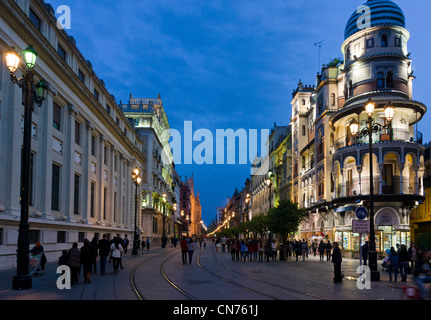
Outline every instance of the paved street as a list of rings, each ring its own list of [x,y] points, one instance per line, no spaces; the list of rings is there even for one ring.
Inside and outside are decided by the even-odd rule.
[[[205,250],[198,247],[194,255],[192,265],[183,265],[179,248],[153,248],[148,252],[143,250],[137,258],[129,254],[123,257],[124,269],[114,275],[112,265],[108,263],[106,275],[92,274],[91,284],[85,284],[81,275],[80,282],[69,290],[59,290],[56,286],[57,276],[55,263],[47,263],[44,276],[33,276],[33,289],[22,291],[11,290],[12,280],[15,270],[0,271],[0,300],[139,300],[133,285],[140,291],[143,300],[180,300],[189,301],[190,299],[172,286],[161,273],[161,266],[166,277],[174,284],[196,300],[318,300],[397,300],[403,298],[402,287],[406,283],[398,282],[388,282],[388,272],[381,271],[381,282],[373,282],[371,290],[359,290],[356,285],[356,276],[357,260],[344,259],[342,265],[345,278],[342,284],[333,284],[332,279],[332,263],[325,261],[311,255],[305,262],[292,259],[286,262],[274,261],[254,262],[232,261],[229,253],[215,252],[213,245],[209,244]],[[413,285],[411,275],[406,284]]]

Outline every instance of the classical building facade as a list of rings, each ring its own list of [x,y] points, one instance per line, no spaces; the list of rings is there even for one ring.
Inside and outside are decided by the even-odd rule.
[[[120,107],[132,126],[144,143],[145,149],[143,153],[147,157],[147,161],[142,173],[142,198],[141,202],[142,216],[142,221],[139,226],[141,230],[141,236],[145,238],[148,237],[154,241],[157,241],[163,237],[172,235],[174,230],[174,204],[177,200],[175,190],[176,186],[174,181],[175,171],[172,152],[169,143],[169,125],[167,116],[163,106],[163,102],[159,94],[158,99],[138,98],[134,98],[131,93],[127,104],[120,102]]]
[[[354,211],[358,204],[367,205],[371,182],[374,187],[375,219],[377,250],[381,252],[398,243],[410,244],[410,215],[413,208],[424,199],[424,151],[421,134],[414,128],[426,113],[426,105],[413,99],[412,90],[414,77],[411,67],[412,62],[407,46],[410,34],[405,27],[405,18],[403,12],[394,2],[387,0],[371,0],[364,4],[370,8],[372,24],[368,27],[358,26],[360,14],[355,11],[347,23],[345,31],[345,39],[341,48],[344,59],[336,59],[323,67],[321,73],[317,75],[316,87],[301,95],[301,83],[293,100],[293,177],[293,199],[309,211],[308,219],[301,225],[301,237],[321,235],[340,243],[345,252],[356,252],[359,248],[359,235],[352,232],[352,220],[356,219]],[[386,125],[384,109],[389,104],[396,110],[390,128],[373,133],[373,152],[370,158],[368,138],[354,139],[349,127],[353,120],[359,122],[359,131],[367,125],[365,106],[370,100],[376,105],[372,117],[375,123]],[[306,126],[311,119],[315,132],[307,132]],[[369,174],[370,160],[373,166],[373,177]],[[310,139],[299,139],[305,133]],[[295,167],[304,164],[302,172]],[[306,106],[295,110],[298,104]]]
[[[107,234],[112,238],[118,234],[133,239],[135,216],[135,186],[131,178],[134,167],[143,170],[147,165],[146,141],[142,140],[119,108],[114,98],[105,87],[104,82],[95,74],[90,61],[86,60],[77,47],[75,41],[63,30],[57,28],[54,9],[43,1],[18,1],[0,0],[0,205],[0,269],[15,268],[20,210],[20,184],[21,148],[23,141],[23,103],[22,90],[12,82],[5,64],[5,54],[13,45],[19,53],[30,44],[39,52],[34,72],[37,80],[44,79],[49,85],[49,92],[41,108],[35,105],[32,117],[33,122],[30,187],[30,247],[39,240],[44,247],[48,261],[57,261],[62,249],[69,249],[73,243]],[[23,69],[17,71],[18,78]]]

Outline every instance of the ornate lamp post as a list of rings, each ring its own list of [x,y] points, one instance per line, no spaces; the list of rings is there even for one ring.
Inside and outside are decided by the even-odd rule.
[[[162,195],[163,201],[163,210],[162,215],[163,213],[163,218],[162,223],[163,221],[162,239],[162,248],[165,248],[166,246],[166,241],[165,236],[166,238],[165,229],[166,211],[166,204],[167,200],[166,198],[166,194],[164,194]]]
[[[24,116],[24,125],[23,144],[21,164],[21,211],[18,240],[17,257],[17,273],[13,280],[13,289],[16,290],[28,289],[32,288],[32,279],[28,274],[29,252],[29,226],[28,222],[29,214],[30,167],[31,147],[32,113],[35,102],[41,107],[45,98],[48,85],[42,80],[34,85],[34,73],[33,69],[36,63],[37,53],[33,47],[29,45],[23,52],[25,61],[27,68],[22,77],[18,79],[15,74],[16,70],[19,68],[20,60],[20,56],[13,47],[6,55],[6,65],[9,70],[11,81],[19,86],[23,91],[25,97]]]
[[[369,141],[369,151],[370,163],[369,167],[370,177],[370,185],[369,208],[370,232],[369,266],[371,271],[371,281],[380,281],[380,275],[377,266],[377,256],[375,236],[374,223],[374,191],[373,166],[372,135],[383,130],[391,129],[391,123],[394,113],[394,108],[389,101],[384,110],[385,112],[386,119],[389,123],[382,125],[374,121],[373,116],[375,107],[375,103],[370,99],[365,107],[366,112],[368,116],[367,123],[367,127],[363,128],[359,133],[359,123],[354,119],[350,124],[350,128],[352,135],[355,139],[359,139],[361,137],[368,137]]]
[[[269,189],[269,209],[271,209],[271,202],[272,200],[271,189],[273,177],[273,175],[272,171],[268,171],[268,176],[265,181]],[[272,243],[272,234],[270,231],[269,235],[269,239]]]
[[[132,255],[138,255],[139,241],[139,237],[137,227],[137,220],[138,210],[137,212],[138,206],[138,186],[140,185],[141,179],[139,175],[140,175],[140,170],[136,168],[136,169],[133,170],[132,174],[132,178],[135,184],[135,218],[134,235],[134,239],[133,246]]]

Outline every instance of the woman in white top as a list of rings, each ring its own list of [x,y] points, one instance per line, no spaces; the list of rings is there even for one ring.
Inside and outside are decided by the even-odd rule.
[[[111,257],[113,261],[114,273],[119,271],[119,267],[120,261],[122,254],[124,251],[121,244],[119,243],[118,239],[114,239],[114,242],[112,243],[110,248],[111,252]]]
[[[195,245],[194,240],[193,238],[190,238],[188,244],[188,249],[187,247],[189,258],[189,264],[193,263],[192,262],[192,257],[195,249]]]

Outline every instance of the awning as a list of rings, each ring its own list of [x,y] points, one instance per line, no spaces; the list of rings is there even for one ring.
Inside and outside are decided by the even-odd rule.
[[[352,206],[342,206],[344,207],[339,207],[335,209],[335,212],[344,212],[349,210],[353,210],[355,208]]]

